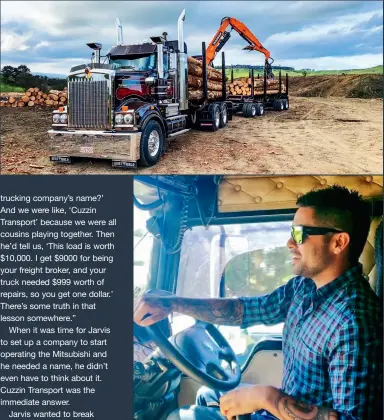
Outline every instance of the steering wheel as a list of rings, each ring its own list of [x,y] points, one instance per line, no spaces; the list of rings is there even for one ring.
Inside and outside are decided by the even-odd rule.
[[[239,364],[236,356],[229,344],[220,332],[214,325],[200,321],[196,321],[196,324],[186,329],[167,339],[157,324],[146,327],[153,340],[158,346],[165,357],[176,367],[185,374],[205,386],[222,391],[228,391],[238,386],[241,379],[241,373]]]

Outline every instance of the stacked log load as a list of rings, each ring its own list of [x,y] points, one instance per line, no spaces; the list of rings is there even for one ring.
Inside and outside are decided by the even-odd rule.
[[[62,91],[55,90],[51,90],[47,93],[38,88],[30,88],[24,93],[14,93],[10,95],[5,96],[5,99],[0,101],[0,106],[4,107],[22,107],[27,106],[31,107],[38,106],[63,106],[67,104],[67,95],[66,88]]]
[[[251,96],[251,90],[252,82],[251,78],[241,77],[242,78],[237,78],[232,82],[227,84],[227,95],[238,95]],[[279,93],[279,79],[267,79],[267,94],[275,94]],[[254,95],[262,95],[264,92],[264,78],[254,78]],[[282,85],[281,92],[284,93],[286,92],[286,86],[282,80]]]
[[[202,62],[198,60],[188,56],[188,85],[189,99],[201,99],[203,96],[203,79],[202,77],[203,73],[203,69]],[[208,99],[222,98],[222,76],[221,71],[216,70],[210,67],[207,67],[207,77]]]

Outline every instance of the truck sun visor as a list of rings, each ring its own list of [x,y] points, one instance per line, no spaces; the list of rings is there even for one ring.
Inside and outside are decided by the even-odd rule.
[[[146,43],[138,45],[130,45],[126,46],[122,45],[118,46],[112,48],[109,53],[110,57],[118,57],[123,56],[125,57],[130,55],[147,54],[151,54],[155,52],[157,47],[156,44]]]

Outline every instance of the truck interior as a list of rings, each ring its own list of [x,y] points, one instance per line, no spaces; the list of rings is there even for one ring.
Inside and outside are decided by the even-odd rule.
[[[372,288],[382,300],[383,295],[382,262],[383,176],[170,176],[136,176],[134,180],[134,265],[134,281],[135,297],[144,292],[155,293],[171,292],[183,297],[224,297],[255,296],[269,293],[292,278],[290,255],[286,247],[298,197],[310,190],[336,184],[358,191],[371,203],[371,227],[366,245],[360,259],[364,273]],[[169,318],[151,327],[143,328],[134,324],[134,419],[139,420],[156,418],[164,420],[176,409],[193,405],[199,388],[203,385],[220,390],[232,389],[240,383],[280,386],[282,378],[282,324],[271,326],[258,325],[242,330],[238,327],[217,327],[202,323],[182,314],[174,313]],[[199,364],[197,355],[203,359],[207,354],[205,346],[220,349],[220,361],[210,359]],[[204,413],[196,410],[191,418],[204,419]],[[202,339],[202,335],[211,337],[212,341]]]

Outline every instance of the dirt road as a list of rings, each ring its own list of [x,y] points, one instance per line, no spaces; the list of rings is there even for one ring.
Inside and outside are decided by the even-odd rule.
[[[51,111],[42,109],[1,108],[2,125],[1,142],[1,174],[130,174],[159,173],[166,174],[211,173],[228,174],[233,173],[310,174],[341,174],[382,173],[383,111],[383,103],[382,99],[318,98],[292,97],[290,110],[280,113],[269,110],[264,116],[253,119],[246,119],[239,115],[234,117],[227,127],[214,133],[210,132],[191,131],[168,142],[166,152],[157,165],[151,168],[132,170],[123,170],[111,169],[109,161],[80,161],[68,166],[61,164],[51,164],[48,159],[49,152],[47,131],[50,127]]]

